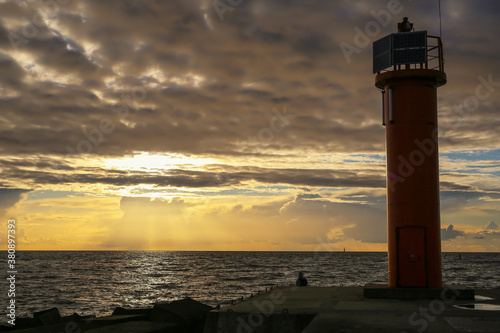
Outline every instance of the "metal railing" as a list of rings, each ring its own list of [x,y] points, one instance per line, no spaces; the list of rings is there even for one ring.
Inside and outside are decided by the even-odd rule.
[[[438,70],[439,71],[444,71],[443,44],[442,46],[441,38],[436,36],[429,36],[428,34],[427,39],[428,46],[427,47],[427,62],[425,63],[426,69]],[[431,44],[430,41],[434,41],[436,43]],[[431,66],[428,65],[431,64]]]

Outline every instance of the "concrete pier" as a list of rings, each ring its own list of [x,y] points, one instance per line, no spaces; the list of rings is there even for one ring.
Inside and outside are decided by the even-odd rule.
[[[16,327],[0,326],[0,332],[39,333],[114,333],[274,333],[363,332],[397,333],[432,332],[440,333],[461,332],[500,332],[500,289],[471,289],[452,286],[439,290],[435,289],[405,290],[404,292],[380,286],[368,285],[365,287],[279,287],[242,300],[236,304],[224,306],[217,310],[189,298],[165,303],[156,303],[153,308],[139,309],[116,308],[112,315],[103,317],[73,315],[62,317],[56,307],[35,313],[32,318],[16,319]],[[409,299],[408,295],[421,297]],[[390,298],[369,298],[387,296]],[[470,298],[471,294],[475,299],[459,299]]]
[[[461,299],[458,290],[451,286],[445,292],[435,294],[438,298],[428,299],[424,297],[420,299],[381,299],[364,297],[364,287],[280,287],[254,297],[248,298],[237,304],[211,311],[207,317],[204,333],[280,333],[301,332],[305,333],[336,332],[382,332],[386,333],[435,332],[443,333],[452,332],[500,332],[500,289],[483,289],[475,290],[475,299],[471,300]],[[473,307],[485,308],[479,311]]]

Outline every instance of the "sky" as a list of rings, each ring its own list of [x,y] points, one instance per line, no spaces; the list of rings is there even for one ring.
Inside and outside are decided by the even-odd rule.
[[[235,0],[110,1],[92,0],[0,1],[0,241],[4,246],[8,219],[16,219],[17,250],[186,250],[387,251],[386,201],[385,130],[381,123],[381,98],[372,73],[372,42],[396,31],[397,22],[407,15],[417,30],[427,30],[430,35],[440,36],[439,1],[379,1]],[[500,251],[500,121],[497,115],[500,104],[500,29],[498,1],[441,0],[441,30],[448,83],[438,89],[442,250],[447,251]]]

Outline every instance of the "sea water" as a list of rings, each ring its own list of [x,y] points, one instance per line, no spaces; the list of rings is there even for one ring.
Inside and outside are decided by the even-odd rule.
[[[212,306],[227,304],[234,300],[254,294],[277,284],[282,285],[294,284],[299,271],[303,271],[311,286],[361,286],[367,283],[387,283],[387,253],[383,252],[168,252],[130,251],[16,251],[16,317],[29,317],[34,312],[57,306],[62,315],[78,314],[103,316],[111,313],[115,307],[147,308],[160,301],[168,301],[189,297]],[[447,284],[460,284],[475,288],[496,288],[500,286],[500,253],[461,253],[461,260],[458,253],[443,253],[443,282]],[[0,284],[0,300],[7,300],[8,280]],[[7,303],[1,306],[2,323],[6,321],[5,311]]]

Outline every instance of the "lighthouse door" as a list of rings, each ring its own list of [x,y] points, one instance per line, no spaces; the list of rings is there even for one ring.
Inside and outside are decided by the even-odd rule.
[[[426,227],[411,227],[397,227],[397,242],[398,272],[397,283],[398,287],[427,287],[427,274],[426,251]]]

